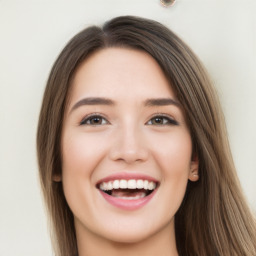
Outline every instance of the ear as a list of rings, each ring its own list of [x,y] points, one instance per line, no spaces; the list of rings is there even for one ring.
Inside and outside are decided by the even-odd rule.
[[[199,177],[199,170],[198,172],[199,167],[199,163],[197,155],[193,156],[193,157],[190,164],[189,177],[188,177],[190,181],[194,182],[197,181],[198,181]]]
[[[61,174],[54,174],[52,180],[55,182],[61,182],[62,180]]]

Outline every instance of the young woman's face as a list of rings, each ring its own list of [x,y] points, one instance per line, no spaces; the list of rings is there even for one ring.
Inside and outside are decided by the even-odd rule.
[[[69,206],[74,215],[76,232],[78,237],[99,237],[118,242],[137,242],[156,234],[174,234],[174,216],[183,199],[188,179],[194,181],[198,180],[197,171],[198,163],[192,156],[192,146],[190,134],[180,105],[161,69],[155,60],[145,52],[130,49],[110,48],[96,52],[83,63],[78,70],[73,81],[70,101],[65,116],[62,139],[62,149],[63,161],[62,178],[64,193]]]

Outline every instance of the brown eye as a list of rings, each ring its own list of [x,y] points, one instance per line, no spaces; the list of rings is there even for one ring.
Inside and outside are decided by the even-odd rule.
[[[146,123],[148,125],[178,125],[178,122],[169,117],[163,116],[155,116]]]
[[[93,115],[95,116],[91,116],[84,119],[80,124],[81,125],[89,125],[96,126],[108,124],[108,121],[104,118],[103,117],[98,115]]]
[[[164,120],[165,122],[164,118],[160,117],[155,117],[157,118],[152,119],[152,124],[157,125],[164,124]]]

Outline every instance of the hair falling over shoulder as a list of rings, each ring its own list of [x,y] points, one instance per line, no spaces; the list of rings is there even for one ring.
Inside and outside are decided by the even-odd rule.
[[[37,134],[37,150],[41,185],[49,215],[52,237],[56,256],[77,256],[77,249],[73,215],[68,206],[64,195],[61,182],[54,182],[52,177],[61,173],[62,166],[61,143],[62,126],[65,108],[68,100],[71,82],[78,67],[92,52],[109,47],[119,47],[139,49],[148,53],[156,60],[164,72],[183,108],[192,138],[194,151],[198,157],[200,165],[199,170],[200,180],[194,183],[188,182],[186,194],[181,206],[175,216],[175,228],[177,248],[180,256],[256,256],[256,227],[255,220],[248,207],[239,183],[233,162],[227,137],[225,123],[218,99],[206,72],[198,59],[188,46],[170,30],[156,21],[130,16],[113,18],[101,27],[94,26],[85,29],[72,38],[60,54],[52,68],[46,87],[43,99]]]

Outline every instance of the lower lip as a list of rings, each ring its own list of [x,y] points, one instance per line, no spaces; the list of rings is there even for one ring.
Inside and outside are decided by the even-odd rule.
[[[100,190],[99,190],[101,194],[107,202],[111,204],[116,207],[120,208],[124,210],[135,210],[140,208],[147,204],[154,196],[156,192],[157,189],[156,189],[149,195],[139,199],[129,200],[122,199],[111,196],[107,194]]]

